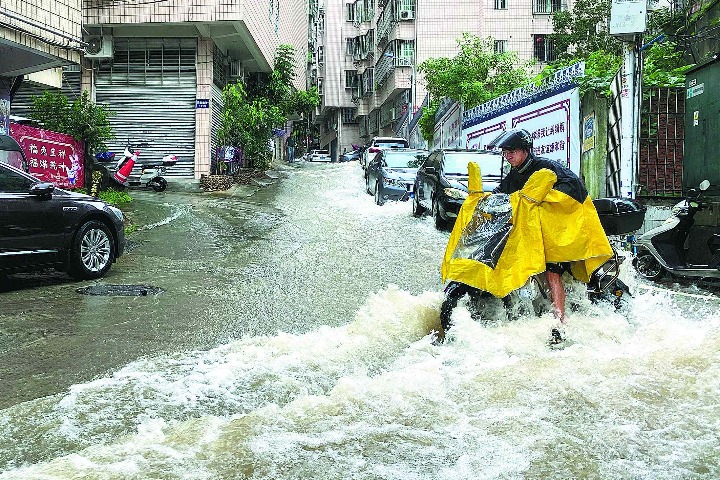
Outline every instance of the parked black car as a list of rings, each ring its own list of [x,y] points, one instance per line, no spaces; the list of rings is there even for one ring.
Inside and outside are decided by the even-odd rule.
[[[374,194],[376,204],[381,205],[387,200],[408,200],[412,195],[414,182],[419,165],[423,163],[429,152],[421,149],[397,148],[380,150],[368,165],[366,181],[366,193]]]
[[[37,270],[51,267],[65,272],[77,279],[95,279],[105,275],[115,260],[123,254],[125,242],[123,227],[123,215],[120,210],[97,198],[56,188],[53,184],[40,181],[31,175],[0,161],[0,274]]]
[[[475,162],[480,166],[483,182],[483,190],[491,191],[500,183],[503,158],[500,153],[485,150],[467,149],[448,149],[434,150],[418,170],[414,186],[413,213],[416,217],[427,211],[431,212],[437,228],[442,229],[450,227],[457,217],[460,207],[467,196],[468,168],[468,162]]]

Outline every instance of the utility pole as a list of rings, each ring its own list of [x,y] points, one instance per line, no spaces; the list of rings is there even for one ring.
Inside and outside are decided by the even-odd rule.
[[[622,197],[635,198],[637,187],[637,174],[639,162],[640,113],[642,94],[642,60],[640,47],[642,34],[646,29],[647,13],[647,0],[612,0],[610,24],[610,35],[614,36],[625,43],[624,61],[622,68],[621,108],[622,114],[621,122],[620,167],[620,193]]]

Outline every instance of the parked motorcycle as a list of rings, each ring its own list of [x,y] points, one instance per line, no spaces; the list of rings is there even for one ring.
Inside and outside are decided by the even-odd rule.
[[[497,300],[489,293],[456,281],[449,282],[444,293],[445,297],[441,307],[441,324],[445,332],[451,326],[451,314],[460,300],[467,295],[470,300],[468,304],[473,317],[482,317],[487,308],[493,308],[492,303],[499,299],[508,319],[530,314],[540,315],[550,309],[549,287],[546,282],[544,275],[534,275],[524,286]],[[644,220],[646,208],[636,201],[623,198],[601,198],[593,201],[606,235],[611,236],[630,234],[640,228]],[[619,309],[630,293],[626,284],[619,278],[621,265],[625,258],[619,255],[613,246],[613,256],[593,272],[587,285],[586,294],[591,302],[607,302]],[[475,251],[484,251],[477,258],[487,264],[486,259],[480,259],[480,256],[488,256],[497,250],[498,245],[493,245],[493,241],[502,242],[500,233],[508,228],[509,214],[506,221],[485,223],[489,230],[481,233],[486,243]],[[497,211],[509,210],[509,206],[503,209],[494,204],[493,211],[481,212],[488,217],[497,217]]]
[[[632,262],[634,267],[641,276],[650,280],[658,280],[668,272],[674,276],[709,279],[720,279],[720,234],[714,233],[708,229],[697,228],[693,229],[695,214],[709,206],[701,197],[701,193],[709,188],[710,183],[707,179],[699,184],[699,190],[691,189],[688,193],[687,197],[673,207],[671,216],[661,225],[650,230],[638,237],[634,245],[637,252]]]

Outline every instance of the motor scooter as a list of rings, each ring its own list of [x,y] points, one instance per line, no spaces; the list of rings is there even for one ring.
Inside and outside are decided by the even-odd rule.
[[[661,225],[646,232],[637,238],[634,244],[636,251],[632,264],[641,276],[650,280],[658,280],[668,273],[675,276],[712,280],[720,280],[720,234],[714,233],[709,229],[700,227],[693,228],[695,223],[694,216],[709,205],[699,195],[710,187],[710,183],[707,179],[699,184],[699,190],[691,189],[688,193],[687,197],[673,207],[671,216]]]
[[[474,318],[481,318],[488,308],[495,308],[492,304],[500,300],[508,320],[531,314],[540,315],[550,309],[549,287],[543,275],[535,275],[522,287],[498,300],[489,293],[456,281],[450,281],[445,289],[440,316],[443,330],[447,331],[451,325],[451,316],[460,299],[467,295],[469,299],[468,306]],[[626,235],[639,229],[644,221],[646,208],[635,200],[623,198],[600,198],[593,201],[606,236]],[[621,308],[630,293],[629,288],[620,278],[620,267],[625,258],[613,248],[613,254],[607,261],[593,272],[586,288],[586,295],[591,302],[607,302],[617,309]],[[482,249],[489,253],[497,250],[496,246],[492,245],[493,239],[500,238],[495,234],[507,228],[506,220],[498,223],[488,222],[484,224],[489,228],[482,236],[486,239]],[[490,217],[495,213],[482,211],[485,216]],[[498,204],[492,208],[498,209]],[[509,210],[509,206],[503,210]]]
[[[139,163],[138,161],[140,153],[138,150],[131,151],[131,146],[129,143],[126,147],[122,158],[116,163],[112,177],[116,182],[125,187],[132,186],[139,186],[152,188],[155,192],[163,192],[167,187],[167,180],[162,176],[166,174],[167,167],[174,166],[178,160],[175,155],[166,155],[159,161]],[[104,152],[96,156],[99,161],[110,161],[114,160],[115,154],[110,152]],[[132,178],[131,173],[136,164],[141,167],[141,173],[139,178]]]

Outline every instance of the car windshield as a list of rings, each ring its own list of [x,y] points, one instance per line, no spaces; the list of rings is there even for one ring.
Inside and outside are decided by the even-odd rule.
[[[389,168],[417,168],[421,162],[421,160],[417,158],[418,152],[387,152],[384,159],[385,165]]]
[[[452,175],[468,175],[468,170],[467,166],[469,162],[476,162],[479,166],[483,176],[494,175],[499,176],[502,162],[502,156],[486,153],[480,153],[459,152],[455,153],[447,153],[444,162],[444,173]]]

